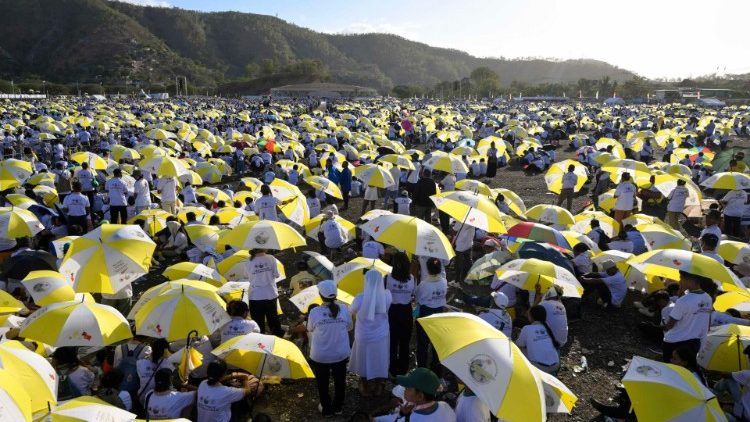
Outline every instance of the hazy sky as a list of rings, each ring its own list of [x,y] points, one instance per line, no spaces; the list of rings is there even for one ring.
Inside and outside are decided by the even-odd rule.
[[[458,1],[434,0],[126,0],[131,3],[181,7],[192,10],[213,11],[231,10],[272,15],[306,28],[329,33],[387,32],[435,46],[459,49],[481,57],[521,57],[588,58],[599,59],[648,77],[686,77],[715,73],[750,73],[750,0],[625,0],[474,0]]]

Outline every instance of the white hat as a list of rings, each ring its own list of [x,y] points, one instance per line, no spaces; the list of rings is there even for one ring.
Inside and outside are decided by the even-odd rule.
[[[613,260],[609,259],[602,261],[600,265],[603,271],[607,271],[608,270],[615,267],[615,263]]]
[[[508,306],[509,301],[508,297],[502,292],[492,292],[491,295],[493,298],[495,305],[499,308],[504,309]]]
[[[335,283],[331,280],[324,280],[317,284],[320,296],[327,299],[334,299],[337,295],[337,287]]]
[[[546,300],[556,298],[558,297],[557,288],[556,290],[555,286],[551,286],[544,295],[543,298],[544,299]]]

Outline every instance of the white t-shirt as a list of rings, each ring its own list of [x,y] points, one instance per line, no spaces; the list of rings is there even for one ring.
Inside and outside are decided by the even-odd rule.
[[[106,182],[105,186],[108,193],[110,206],[127,206],[127,195],[128,191],[127,186],[120,178],[112,178]]]
[[[636,190],[635,184],[628,182],[621,182],[617,187],[614,194],[617,199],[615,205],[613,209],[623,211],[631,211],[634,207],[634,201]]]
[[[67,214],[69,216],[86,216],[86,208],[90,207],[88,197],[78,192],[73,192],[65,197],[63,203],[63,207],[68,209]]]
[[[546,328],[540,323],[533,323],[523,327],[518,337],[515,342],[518,347],[521,348],[525,355],[530,361],[544,365],[551,366],[559,363],[559,355]]]
[[[147,207],[151,205],[150,191],[148,182],[142,178],[135,182],[134,187],[135,201],[135,205],[141,207]]]
[[[568,339],[568,326],[566,310],[564,305],[559,300],[543,300],[539,304],[544,307],[546,311],[546,321],[556,340],[557,340],[561,347],[567,343]]]
[[[278,298],[278,289],[275,281],[279,276],[277,265],[275,258],[269,255],[263,255],[247,261],[245,265],[245,270],[250,282],[249,300],[269,300]]]
[[[306,200],[309,210],[310,214],[310,218],[313,218],[319,215],[321,211],[321,205],[320,200],[314,197],[310,198],[309,196]]]
[[[571,260],[577,270],[582,274],[587,274],[592,272],[592,262],[590,258],[591,254],[591,251],[586,251],[576,256]]]
[[[447,174],[441,181],[442,186],[443,184],[443,188],[442,190],[447,192],[455,190],[456,177],[451,174]]]
[[[378,259],[384,255],[384,249],[383,245],[376,241],[371,240],[364,243],[362,247],[362,257],[370,259]]]
[[[235,337],[251,333],[260,333],[260,329],[258,325],[255,321],[242,318],[243,317],[231,317],[233,318],[220,329],[221,337],[221,344]]]
[[[439,401],[437,407],[432,412],[427,414],[415,411],[411,413],[409,421],[412,422],[456,422],[456,415],[453,409],[445,402]]]
[[[91,170],[86,169],[82,169],[76,173],[76,177],[81,184],[81,191],[85,192],[93,190],[92,181],[93,183],[94,176]]]
[[[676,320],[674,326],[664,334],[664,342],[673,343],[694,339],[703,339],[708,332],[712,310],[712,302],[710,296],[704,292],[700,291],[688,292],[677,300],[670,313],[670,318]]]
[[[177,196],[177,179],[173,177],[163,177],[159,179],[159,190],[162,202],[168,202],[166,203],[176,202]]]
[[[726,202],[723,212],[725,216],[736,217],[741,217],[744,211],[744,206],[747,201],[747,192],[740,190],[732,190],[725,195],[720,201]]]
[[[395,279],[389,274],[386,278],[386,288],[391,292],[392,300],[392,304],[398,304],[402,305],[406,304],[410,304],[415,293],[416,287],[414,277],[410,276],[406,283],[402,283]]]
[[[325,246],[329,248],[337,248],[341,247],[344,243],[345,234],[345,230],[342,225],[333,219],[329,219],[323,223],[321,228],[324,234],[325,242]]]
[[[482,319],[492,325],[493,327],[502,332],[509,338],[511,337],[512,333],[512,320],[510,316],[506,311],[499,309],[489,309],[489,310],[478,315],[478,317]]]
[[[600,274],[602,280],[609,290],[612,297],[611,301],[613,305],[620,306],[625,298],[627,290],[627,283],[623,274],[619,271],[612,276],[608,276],[606,272]]]
[[[470,250],[472,247],[475,234],[475,228],[472,226],[458,222],[455,222],[452,230],[456,231],[455,250],[457,252],[464,252]]]
[[[181,191],[181,192],[183,196],[184,203],[198,203],[198,201],[197,197],[195,193],[195,189],[191,186],[185,186]]]
[[[576,186],[578,179],[578,175],[573,172],[566,172],[562,177],[562,189],[574,189]]]
[[[196,391],[186,392],[171,391],[167,394],[162,394],[152,393],[148,401],[148,410],[149,418],[154,419],[172,419],[179,418],[183,409],[189,406],[195,401],[196,395]]]
[[[349,337],[348,332],[352,329],[353,323],[348,308],[345,304],[338,303],[339,311],[335,319],[333,317],[328,306],[319,306],[311,310],[308,317],[307,329],[311,334],[310,359],[319,363],[336,363],[348,358],[351,352],[349,342]]]
[[[750,370],[745,370],[741,371],[732,373],[732,377],[740,386],[744,387],[744,392],[741,398],[741,410],[737,404],[734,410],[738,416],[742,416],[746,418],[750,417],[750,387]]]
[[[717,244],[717,248],[721,243],[721,239],[722,233],[720,228],[716,225],[712,225],[704,228],[700,233],[699,238],[706,234],[712,234],[716,235],[719,241]]]
[[[456,422],[490,422],[490,411],[487,405],[482,402],[475,394],[468,395],[464,392],[458,398],[455,410]]]
[[[447,302],[446,300],[447,290],[448,287],[446,277],[439,275],[437,276],[429,276],[423,281],[417,285],[415,294],[417,303],[422,306],[425,306],[431,308],[441,308],[445,306]]]
[[[398,196],[394,201],[397,205],[397,210],[398,214],[405,215],[410,215],[410,206],[412,201],[409,197],[403,196]]]
[[[667,207],[667,211],[672,212],[683,212],[686,200],[688,199],[689,193],[688,189],[683,186],[678,186],[668,195],[669,202]]]
[[[254,201],[253,205],[254,211],[259,217],[261,220],[265,220],[278,221],[277,208],[279,201],[278,199],[270,195],[266,195]]]
[[[203,381],[200,385],[197,392],[197,420],[201,422],[229,422],[231,419],[231,404],[244,398],[245,394],[244,390],[239,388],[226,386],[219,384],[212,386],[208,385],[208,381]]]

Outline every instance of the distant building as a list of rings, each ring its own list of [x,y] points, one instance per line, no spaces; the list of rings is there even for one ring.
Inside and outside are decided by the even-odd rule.
[[[673,89],[667,89],[655,90],[655,99],[661,102],[687,102],[697,100],[703,98],[708,98],[727,99],[733,96],[734,91],[729,89],[701,88],[677,88]]]
[[[275,98],[300,98],[304,97],[325,98],[346,98],[369,97],[374,97],[378,95],[377,89],[353,85],[338,84],[332,83],[309,83],[307,84],[288,85],[271,89],[271,96]]]

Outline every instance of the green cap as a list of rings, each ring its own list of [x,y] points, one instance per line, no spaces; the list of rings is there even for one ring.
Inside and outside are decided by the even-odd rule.
[[[409,387],[413,388],[425,394],[435,396],[440,385],[440,381],[436,374],[427,368],[416,368],[406,375],[401,376],[397,376],[397,384],[408,388]]]

